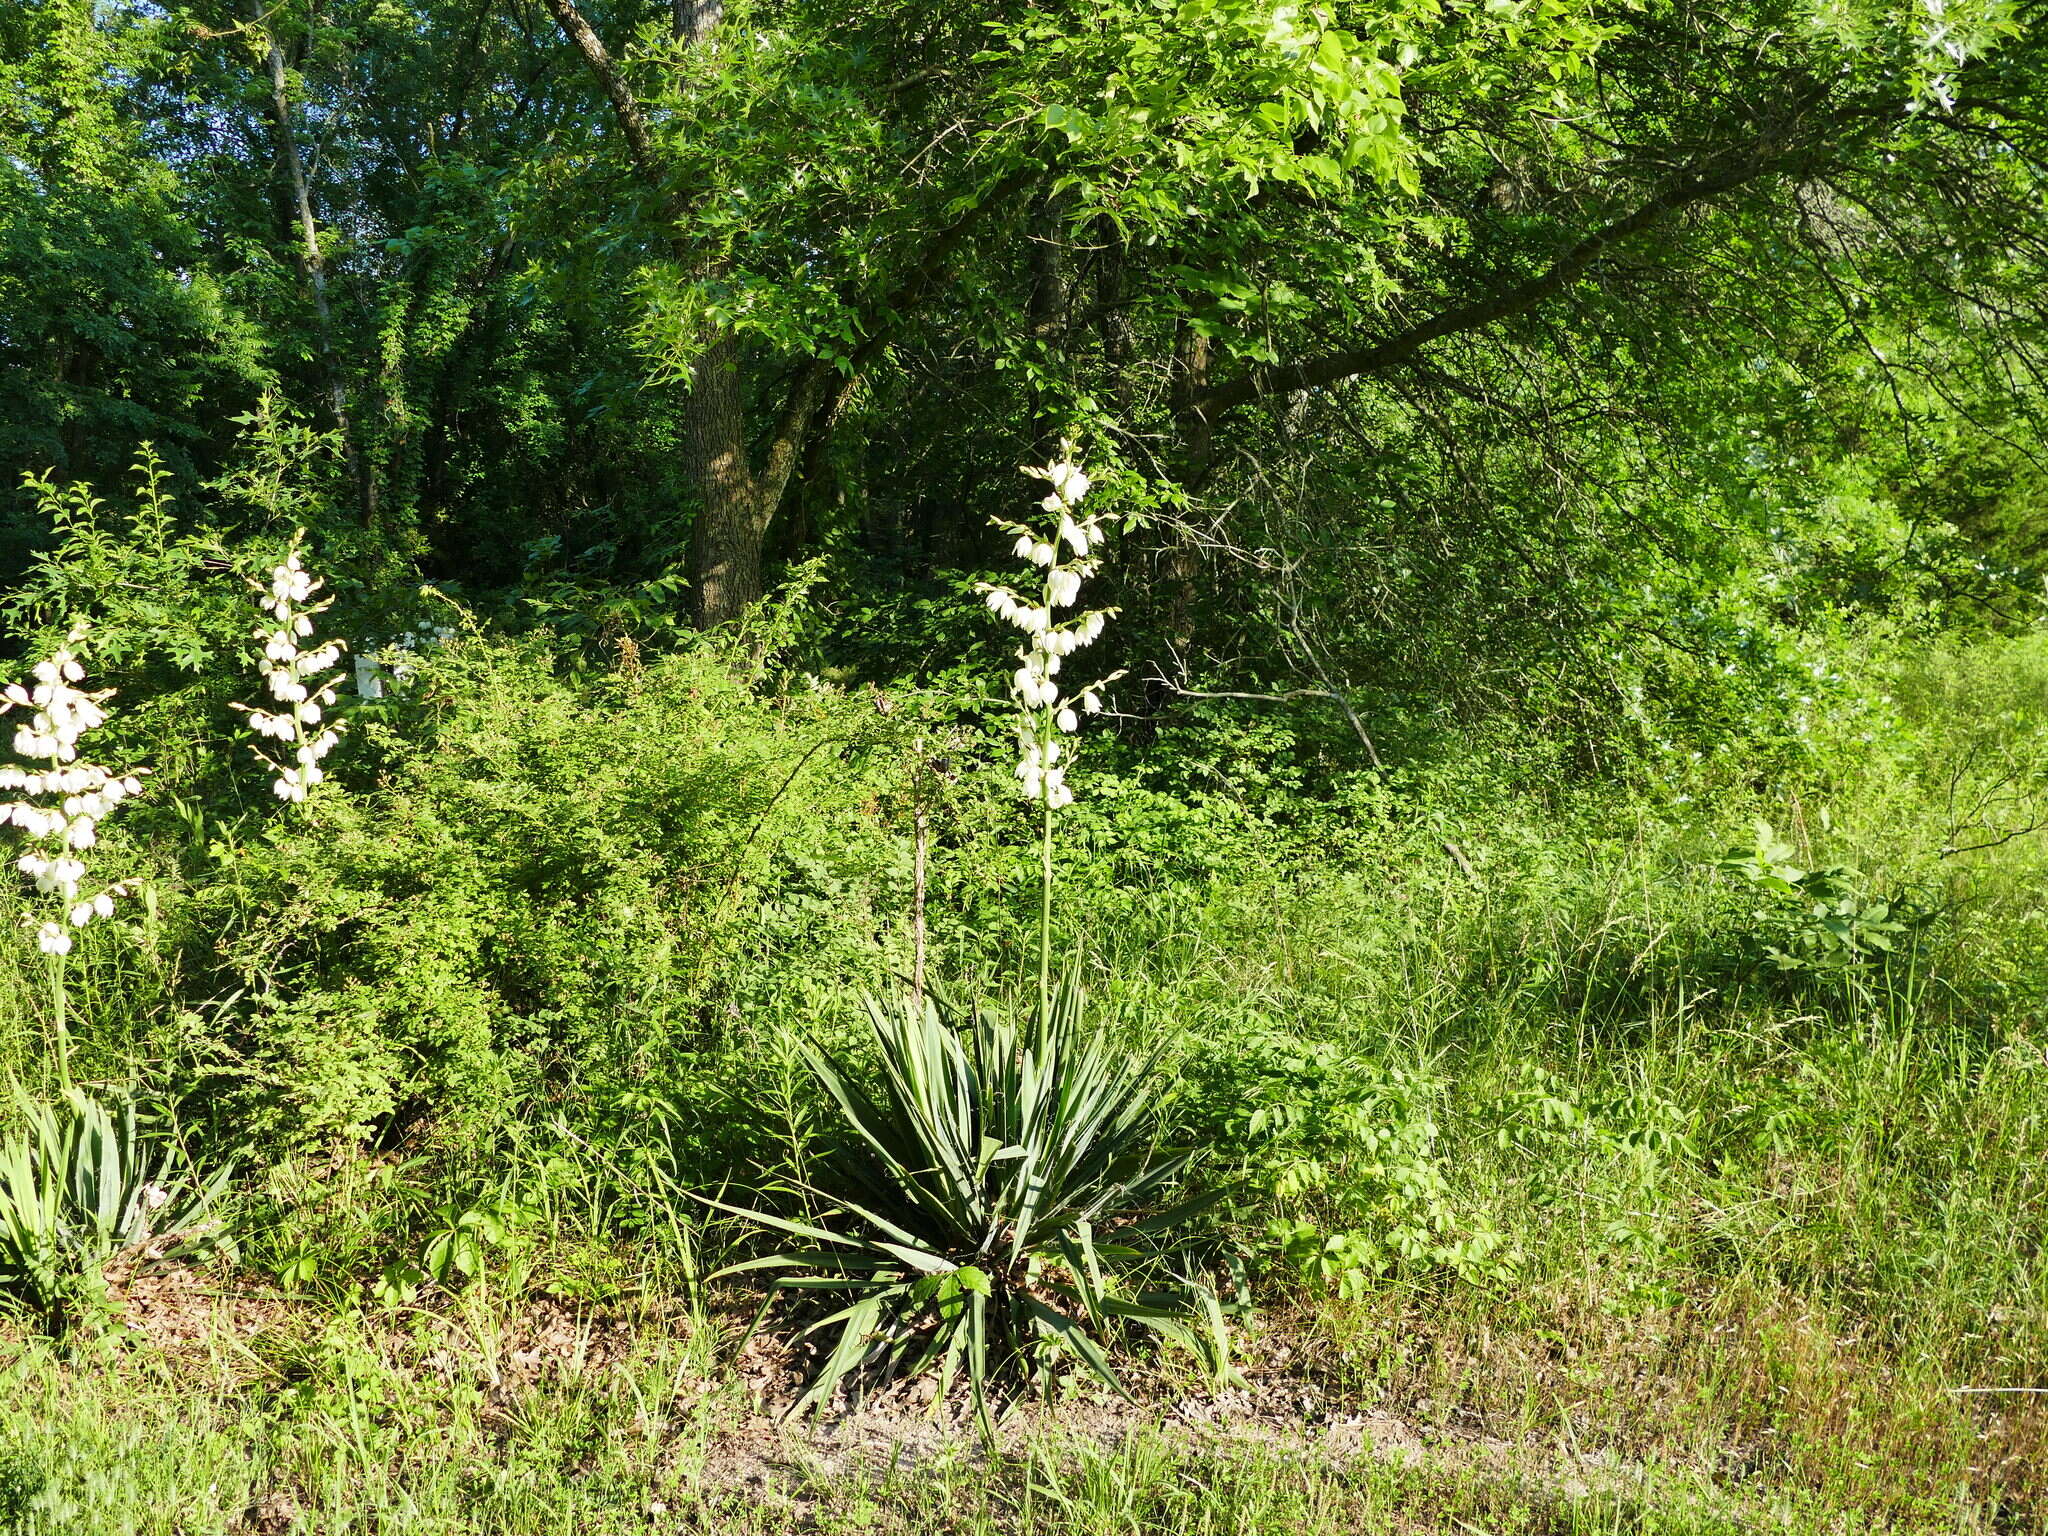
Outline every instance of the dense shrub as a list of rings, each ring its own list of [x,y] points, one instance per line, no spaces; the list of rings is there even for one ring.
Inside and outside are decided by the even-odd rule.
[[[289,1141],[357,1136],[429,1113],[478,1135],[534,1102],[601,1092],[733,1045],[755,1030],[828,1012],[847,983],[876,978],[903,949],[906,868],[899,830],[881,812],[903,773],[890,722],[860,698],[794,687],[763,698],[743,671],[707,650],[572,683],[557,676],[545,647],[469,637],[422,661],[399,706],[357,716],[355,786],[217,845],[212,863],[165,913],[190,968],[241,994],[208,1030],[225,1081],[260,1134]]]

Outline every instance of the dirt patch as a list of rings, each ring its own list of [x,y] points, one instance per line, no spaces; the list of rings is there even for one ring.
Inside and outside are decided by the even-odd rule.
[[[245,1342],[287,1324],[294,1310],[287,1298],[202,1267],[173,1263],[159,1266],[144,1264],[130,1271],[109,1271],[109,1297],[117,1324],[171,1360],[205,1355],[225,1339]]]

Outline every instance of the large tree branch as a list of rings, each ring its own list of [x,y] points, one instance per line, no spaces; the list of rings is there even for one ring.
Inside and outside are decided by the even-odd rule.
[[[758,530],[763,536],[774,517],[797,464],[811,426],[829,402],[834,405],[852,381],[827,360],[813,359],[800,369],[768,445],[756,484],[756,517]]]
[[[1259,367],[1192,399],[1184,414],[1191,424],[1206,428],[1239,407],[1260,398],[1328,385],[1411,363],[1426,345],[1443,337],[1479,329],[1528,310],[1575,281],[1608,249],[1652,227],[1676,211],[1810,161],[1810,153],[1755,154],[1672,181],[1661,191],[1625,215],[1583,237],[1541,273],[1473,301],[1446,309],[1388,338],[1305,361]]]
[[[544,0],[564,34],[582,54],[610,100],[638,172],[651,189],[666,200],[669,196],[668,175],[639,105],[596,32],[590,26],[572,0]]]

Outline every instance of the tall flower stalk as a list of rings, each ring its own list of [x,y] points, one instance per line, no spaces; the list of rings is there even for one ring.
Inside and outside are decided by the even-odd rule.
[[[1026,466],[1023,472],[1048,483],[1035,517],[1025,521],[994,519],[995,526],[1014,537],[1013,553],[1033,569],[1020,588],[983,582],[977,588],[990,610],[1024,634],[1008,689],[1017,706],[1018,761],[1015,772],[1023,796],[1041,807],[1041,903],[1039,945],[1040,1013],[1051,1008],[1051,949],[1055,814],[1075,799],[1067,778],[1082,717],[1102,710],[1102,692],[1121,672],[1064,692],[1058,676],[1067,660],[1096,641],[1116,608],[1084,609],[1079,606],[1082,585],[1096,573],[1105,534],[1100,517],[1082,514],[1079,506],[1091,487],[1089,476],[1072,460],[1072,444],[1065,444],[1059,458],[1046,466]]]
[[[325,719],[337,701],[338,664],[345,643],[337,639],[313,642],[314,620],[332,606],[333,598],[319,596],[324,584],[305,570],[296,539],[285,560],[271,571],[268,588],[260,586],[258,604],[268,619],[253,635],[264,647],[258,666],[274,707],[233,705],[247,715],[250,727],[262,740],[278,742],[277,750],[254,744],[250,750],[274,772],[273,791],[283,802],[304,803],[312,787],[326,777],[319,765],[338,742],[343,722]]]
[[[39,950],[49,958],[58,1067],[63,1086],[71,1085],[65,958],[74,946],[72,931],[112,916],[117,901],[131,892],[131,882],[115,882],[88,894],[85,855],[97,845],[99,824],[124,800],[142,792],[142,768],[118,773],[80,759],[80,738],[106,721],[104,706],[115,690],[88,691],[79,687],[86,673],[73,648],[85,641],[83,626],[72,630],[65,644],[33,669],[33,686],[10,685],[0,692],[0,712],[30,710],[29,722],[16,728],[13,751],[36,766],[0,766],[0,790],[16,790],[21,798],[0,805],[0,821],[18,828],[30,845],[15,863],[45,902],[43,913],[26,919]]]
[[[1100,712],[1108,677],[1075,689],[1059,682],[1073,655],[1096,641],[1114,610],[1081,608],[1081,587],[1096,572],[1104,528],[1079,510],[1090,483],[1066,446],[1056,462],[1028,470],[1050,487],[1027,522],[998,521],[1033,574],[1025,583],[978,587],[990,609],[1025,636],[1009,686],[1016,708],[1018,790],[1040,810],[1041,891],[1038,1011],[1021,1021],[979,1006],[960,1016],[942,999],[916,991],[893,1002],[867,1001],[879,1073],[865,1077],[805,1040],[798,1047],[850,1135],[842,1148],[818,1161],[813,1195],[839,1213],[812,1224],[709,1200],[705,1202],[801,1240],[803,1249],[747,1259],[713,1275],[786,1268],[775,1289],[845,1301],[804,1333],[838,1332],[793,1412],[828,1403],[844,1382],[935,1370],[934,1415],[942,1411],[952,1382],[965,1373],[983,1435],[994,1444],[990,1388],[1006,1377],[1051,1387],[1062,1364],[1078,1364],[1121,1394],[1105,1349],[1135,1323],[1192,1348],[1228,1380],[1228,1336],[1214,1295],[1198,1285],[1156,1285],[1162,1253],[1150,1241],[1202,1208],[1199,1200],[1159,1209],[1156,1198],[1188,1162],[1159,1155],[1156,1056],[1144,1057],[1087,1023],[1078,965],[1054,987],[1050,973],[1055,815],[1074,801],[1069,772],[1083,715]],[[1115,1244],[1098,1243],[1097,1231],[1119,1233]]]

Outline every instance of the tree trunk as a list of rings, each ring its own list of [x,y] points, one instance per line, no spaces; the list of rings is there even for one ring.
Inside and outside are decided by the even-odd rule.
[[[252,1],[248,13],[251,24],[259,26],[266,49],[265,59],[269,88],[269,109],[277,152],[287,176],[295,231],[294,259],[309,292],[315,312],[318,345],[332,414],[366,522],[374,520],[376,509],[375,489],[360,453],[349,412],[346,383],[333,342],[333,331],[324,265],[303,162],[297,148],[291,120],[286,66],[283,53]]]
[[[1027,304],[1028,332],[1035,349],[1037,366],[1045,375],[1064,371],[1072,281],[1062,200],[1049,192],[1034,200],[1026,230],[1029,247],[1030,283]],[[1030,404],[1032,441],[1029,452],[1034,463],[1049,463],[1058,452],[1063,427],[1064,391],[1047,389],[1042,383],[1032,386]]]
[[[1174,390],[1178,414],[1184,422],[1189,472],[1184,478],[1190,492],[1198,491],[1210,468],[1214,450],[1209,423],[1191,408],[1208,390],[1212,357],[1211,340],[1184,321],[1176,342]],[[1172,647],[1183,654],[1193,641],[1195,586],[1201,560],[1190,530],[1183,524],[1170,525],[1169,542],[1163,554],[1167,591],[1166,632]]]
[[[693,538],[698,624],[706,629],[738,619],[761,594],[762,547],[768,521],[760,504],[763,488],[757,486],[747,460],[736,341],[728,335],[712,345],[696,361],[686,413],[688,465],[703,502]]]
[[[682,402],[688,469],[702,504],[692,541],[697,622],[705,629],[738,620],[761,595],[764,543],[811,419],[825,397],[830,368],[815,363],[800,370],[758,473],[750,460],[738,338],[726,331],[712,338],[693,364],[690,391]],[[600,39],[571,0],[545,0],[563,33],[582,55],[610,100],[636,171],[663,210],[672,258],[698,279],[706,273],[680,227],[689,210],[677,196],[645,116]],[[673,35],[694,47],[707,44],[722,21],[723,0],[675,0],[672,11]]]
[[[706,44],[723,20],[723,0],[673,0],[672,13],[672,34],[676,40],[695,45]]]
[[[1094,272],[1095,323],[1108,381],[1107,386],[1113,412],[1120,418],[1128,418],[1133,404],[1128,370],[1136,347],[1127,301],[1128,242],[1105,216],[1097,221],[1095,238],[1098,248]]]

